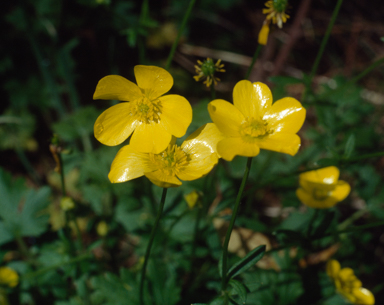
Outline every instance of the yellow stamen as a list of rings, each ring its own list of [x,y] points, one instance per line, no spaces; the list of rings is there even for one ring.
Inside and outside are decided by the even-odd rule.
[[[268,127],[268,124],[266,120],[261,119],[247,118],[245,122],[242,123],[240,129],[240,133],[244,139],[245,140],[252,140],[257,138],[261,138],[269,135],[273,133],[273,130]]]
[[[175,145],[169,145],[166,150],[159,154],[149,154],[150,159],[156,166],[160,170],[165,174],[169,176],[176,176],[182,168],[188,165],[190,157],[179,147]]]
[[[146,97],[143,96],[142,98],[133,102],[132,103],[131,115],[136,116],[138,120],[145,123],[149,123],[154,122],[158,123],[160,120],[160,116],[162,112],[162,106],[160,100],[150,100]]]

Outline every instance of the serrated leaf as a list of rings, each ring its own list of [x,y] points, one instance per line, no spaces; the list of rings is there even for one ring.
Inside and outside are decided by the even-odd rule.
[[[240,282],[236,280],[232,279],[229,282],[229,284],[240,298],[241,301],[244,305],[247,299],[247,291],[244,285]]]
[[[356,135],[352,134],[348,137],[345,148],[343,157],[346,159],[350,158],[355,148],[355,136]]]
[[[266,249],[266,245],[262,245],[258,247],[249,252],[246,256],[233,265],[229,270],[226,277],[230,279],[247,270],[254,265],[262,258],[264,254]]]

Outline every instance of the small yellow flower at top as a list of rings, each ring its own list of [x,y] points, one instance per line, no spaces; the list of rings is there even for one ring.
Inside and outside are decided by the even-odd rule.
[[[189,181],[197,179],[208,173],[217,163],[220,156],[217,154],[216,149],[217,142],[223,137],[214,124],[210,123],[201,127],[193,133],[185,140],[181,146],[175,144],[175,137],[165,150],[158,154],[137,152],[131,145],[127,145],[120,149],[112,163],[110,172],[108,176],[112,183],[120,183],[140,177],[144,175],[153,183],[161,187],[176,187],[182,184],[179,179]]]
[[[326,271],[328,275],[333,281],[338,292],[347,299],[350,303],[358,305],[375,305],[375,300],[374,295],[367,289],[362,287],[361,281],[354,275],[354,271],[350,268],[341,268],[340,263],[336,260],[331,260],[327,262]]]
[[[5,285],[11,287],[16,287],[19,282],[19,277],[16,271],[9,267],[0,267],[0,285]]]
[[[273,24],[277,24],[278,28],[282,28],[283,23],[285,23],[289,17],[285,12],[287,8],[288,4],[288,0],[270,0],[265,3],[266,8],[263,9],[263,14],[267,14],[266,19],[268,21],[272,20]]]
[[[305,119],[306,111],[302,106],[300,102],[293,98],[287,97],[279,100],[272,104],[273,99],[271,91],[266,84],[258,82],[252,83],[247,80],[242,80],[235,85],[233,92],[233,104],[221,99],[214,100],[208,104],[208,110],[212,120],[225,137],[219,142],[216,149],[223,159],[230,161],[237,155],[248,157],[253,157],[259,154],[260,149],[265,149],[292,155],[296,154],[301,144],[300,137],[296,134],[302,126]]]
[[[65,196],[67,197],[62,197],[60,201],[60,206],[63,211],[67,211],[73,209],[75,206],[75,204],[72,198]]]
[[[94,135],[102,143],[109,146],[119,145],[131,135],[130,145],[135,151],[156,154],[162,152],[169,144],[173,136],[178,137],[183,137],[192,120],[192,109],[190,103],[183,97],[179,95],[162,95],[170,90],[173,85],[173,79],[170,73],[160,67],[152,66],[136,65],[134,71],[137,85],[121,76],[111,75],[102,78],[97,85],[93,98],[98,99],[126,101],[108,108],[98,117],[94,125]]]
[[[210,87],[214,82],[214,85],[217,85],[217,82],[221,80],[215,76],[215,72],[225,72],[225,69],[223,69],[224,65],[225,64],[221,64],[221,59],[219,59],[215,64],[214,61],[210,58],[208,58],[202,62],[198,59],[198,65],[195,65],[195,70],[198,75],[194,76],[195,81],[201,81],[199,80],[205,79],[204,83],[208,87]]]
[[[296,190],[296,195],[303,204],[313,208],[330,208],[347,197],[351,190],[350,186],[346,181],[338,180],[339,176],[339,169],[334,166],[306,172],[300,174],[299,179],[300,188]]]
[[[266,45],[268,40],[269,32],[270,31],[269,26],[271,20],[273,24],[277,24],[278,28],[282,28],[283,23],[285,23],[289,17],[285,12],[287,8],[288,4],[288,0],[270,0],[265,3],[267,8],[263,8],[263,14],[267,15],[262,27],[259,33],[258,39],[258,43],[262,45]]]

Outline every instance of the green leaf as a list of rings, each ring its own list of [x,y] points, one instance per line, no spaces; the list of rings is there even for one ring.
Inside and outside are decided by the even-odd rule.
[[[276,235],[276,238],[280,244],[300,243],[302,243],[305,239],[305,238],[302,233],[297,231],[286,229],[279,229],[274,232],[274,235]]]
[[[352,134],[348,137],[345,148],[343,157],[346,159],[349,159],[351,156],[355,148],[355,136],[356,135]]]
[[[244,305],[247,299],[247,291],[244,285],[240,282],[236,280],[232,279],[229,282],[229,284],[233,289],[235,293],[235,294],[239,295],[240,299]]]
[[[227,274],[227,278],[231,279],[241,273],[247,270],[259,261],[263,256],[266,250],[266,245],[262,245],[258,247],[249,252],[246,256],[233,265],[229,270]]]
[[[321,167],[333,166],[337,166],[339,162],[339,160],[335,159],[327,158],[323,158],[319,160],[316,162],[316,166],[317,165]]]
[[[304,83],[304,80],[293,77],[285,76],[273,76],[269,78],[270,81],[276,84],[283,85],[295,84]]]

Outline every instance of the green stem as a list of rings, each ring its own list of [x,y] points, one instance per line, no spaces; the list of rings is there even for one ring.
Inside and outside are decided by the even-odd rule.
[[[213,82],[212,83],[210,87],[211,91],[211,96],[212,100],[215,100],[216,98],[216,92],[214,86],[215,86]]]
[[[249,157],[247,161],[246,167],[242,181],[239,190],[236,200],[229,226],[227,230],[223,247],[222,258],[222,267],[221,265],[222,271],[221,269],[222,275],[222,289],[223,293],[226,289],[227,285],[227,274],[228,252],[228,246],[231,234],[234,226],[241,200],[243,191],[245,187],[249,174],[252,162],[252,157]]]
[[[368,212],[366,209],[363,209],[359,210],[354,213],[348,218],[340,224],[338,226],[338,230],[342,231],[346,229],[356,220],[363,216],[364,215]]]
[[[249,79],[250,74],[257,59],[262,48],[262,45],[260,44],[258,44],[258,46],[256,50],[252,59],[251,65],[249,67],[247,71],[245,79]]]
[[[378,60],[374,62],[362,72],[353,78],[350,82],[351,83],[355,83],[366,75],[378,66],[382,64],[384,61],[384,57],[383,57]]]
[[[337,2],[334,10],[329,24],[325,34],[323,38],[317,55],[314,63],[311,70],[308,81],[306,82],[306,86],[301,99],[303,103],[305,99],[309,89],[309,87],[315,74],[316,73],[321,59],[330,36],[333,27],[338,15],[340,8],[342,4],[343,0],[338,0]]]
[[[151,232],[149,242],[146,251],[143,266],[141,272],[140,289],[139,294],[140,292],[139,298],[140,296],[140,304],[142,305],[144,304],[143,299],[143,295],[145,278],[148,261],[150,255],[151,249],[160,219],[162,215],[164,207],[167,192],[167,188],[163,188],[163,191],[160,204],[154,225]]]
[[[183,32],[194,5],[196,0],[191,0],[188,7],[181,24],[178,34],[171,48],[170,54],[169,54],[165,68],[167,70],[169,70],[173,57],[177,47],[178,43]]]
[[[59,160],[60,176],[61,180],[62,196],[65,197],[66,195],[65,177],[64,172],[64,167],[61,154],[60,152],[57,153]]]

